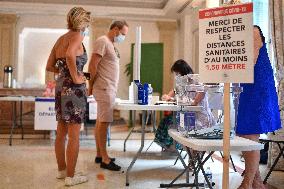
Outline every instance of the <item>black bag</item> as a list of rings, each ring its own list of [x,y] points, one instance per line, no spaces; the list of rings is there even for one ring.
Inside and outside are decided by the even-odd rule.
[[[262,164],[267,164],[268,158],[269,143],[270,142],[266,142],[264,145],[264,149],[260,150],[260,159],[259,163]]]

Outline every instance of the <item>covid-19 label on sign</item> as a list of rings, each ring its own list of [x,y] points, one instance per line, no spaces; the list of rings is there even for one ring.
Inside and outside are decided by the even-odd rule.
[[[200,81],[206,83],[249,83],[253,82],[254,55],[253,36],[253,3],[248,3],[246,4],[241,4],[232,6],[228,6],[210,9],[204,9],[199,11],[199,65]]]

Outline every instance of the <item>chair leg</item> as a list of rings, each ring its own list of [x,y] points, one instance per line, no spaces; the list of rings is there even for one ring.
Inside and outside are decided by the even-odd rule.
[[[152,145],[154,141],[153,139],[152,141],[148,147],[145,152],[147,152]]]
[[[230,154],[230,158],[234,171],[237,172],[236,168],[231,155]]]
[[[263,182],[265,184],[266,184],[269,177],[271,173],[274,169],[274,168],[278,162],[281,156],[284,155],[284,145],[281,149],[281,147],[279,143],[277,143],[279,147],[280,151],[278,155],[274,161],[274,162],[265,178]]]
[[[236,168],[231,155],[230,156],[230,160],[232,165],[235,172],[237,172]],[[220,152],[220,153],[222,157],[223,159],[224,157],[221,151]]]
[[[176,165],[177,162],[179,158],[178,156],[175,161],[174,165]],[[181,148],[180,153],[181,155],[183,151],[183,150]]]

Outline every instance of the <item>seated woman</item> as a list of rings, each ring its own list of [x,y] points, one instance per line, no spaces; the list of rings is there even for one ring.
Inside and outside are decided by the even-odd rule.
[[[210,109],[209,110],[207,93],[205,92],[193,92],[189,94],[189,97],[193,100],[192,105],[197,106],[202,106],[202,111],[196,113],[196,129],[200,129],[213,126],[215,123],[214,118]],[[154,141],[158,144],[165,149],[173,149],[173,139],[169,136],[168,131],[169,127],[173,125],[173,114],[171,113],[167,115],[161,120],[161,121],[157,130],[156,133]],[[175,74],[176,75],[178,74],[182,76],[189,74],[193,74],[193,70],[191,68],[188,64],[188,63],[181,59],[175,62],[171,68],[171,72]],[[174,101],[174,90],[172,90],[167,94],[162,95],[162,100],[169,101]]]

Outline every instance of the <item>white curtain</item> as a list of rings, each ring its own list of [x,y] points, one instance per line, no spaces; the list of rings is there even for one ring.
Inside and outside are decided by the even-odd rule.
[[[273,54],[276,65],[276,77],[278,85],[278,92],[279,104],[281,112],[281,115],[282,129],[276,132],[276,135],[279,135],[284,136],[284,21],[283,23],[284,17],[283,19],[284,13],[283,15],[284,4],[283,0],[269,0],[269,6],[270,18],[271,28],[272,40],[273,50],[274,54]],[[279,149],[277,145],[272,145],[271,147],[270,145],[268,166],[271,166],[279,152]],[[275,170],[284,170],[284,161],[281,157],[278,163],[275,168]]]

